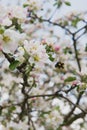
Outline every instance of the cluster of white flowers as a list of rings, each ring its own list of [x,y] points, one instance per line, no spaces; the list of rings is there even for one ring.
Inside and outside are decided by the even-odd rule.
[[[34,11],[39,10],[41,9],[41,4],[42,4],[40,0],[26,0],[28,1],[24,3],[24,5],[29,7],[29,10],[36,10]]]
[[[24,22],[26,19],[27,14],[27,10],[24,8],[19,6],[15,6],[11,7],[13,6],[7,7],[3,7],[5,6],[0,5],[1,10],[0,11],[0,24],[4,26],[10,26],[12,24],[12,20],[13,18],[17,18],[19,20],[19,24],[21,22]]]
[[[30,59],[29,58],[30,62],[35,62],[33,61],[38,62],[46,63],[48,58],[48,55],[46,54],[46,50],[44,46],[38,41],[33,40],[29,42],[28,41],[24,41],[24,47],[29,54],[30,54],[31,58]]]
[[[37,12],[37,14],[42,7],[42,2],[46,3],[48,1],[42,0],[28,0],[24,3],[24,7],[18,6],[12,6],[4,7],[0,5],[0,57],[2,57],[2,61],[0,61],[0,120],[1,124],[0,125],[0,130],[24,130],[22,129],[28,130],[29,125],[32,130],[35,124],[36,130],[40,130],[40,128],[44,130],[56,130],[62,124],[64,120],[64,116],[70,112],[71,108],[70,104],[64,100],[62,100],[62,97],[56,97],[58,90],[65,96],[65,99],[70,99],[73,103],[73,99],[75,99],[74,103],[77,97],[80,92],[86,91],[87,85],[87,57],[86,59],[87,51],[87,45],[82,46],[82,40],[80,45],[79,43],[80,41],[77,42],[77,53],[73,44],[73,40],[71,37],[72,33],[69,35],[62,30],[63,34],[61,34],[55,30],[53,26],[48,26],[48,24],[42,24],[42,21],[40,22],[41,19],[38,19],[38,14],[36,16],[36,20],[29,17],[29,12],[33,18]],[[75,13],[72,13],[62,19],[62,18],[54,20],[53,25],[57,25],[55,22],[59,21],[58,25],[62,24],[64,29],[65,24],[67,25],[73,26],[72,20],[78,20],[74,17]],[[78,72],[78,64],[76,61],[76,56],[79,56],[77,62],[79,61],[82,67],[81,72]],[[72,93],[68,93],[68,89],[72,89]],[[59,0],[63,3],[68,2],[65,0]],[[50,25],[50,20],[44,20],[43,21],[48,22]],[[45,12],[49,13],[49,10],[46,9]],[[80,103],[80,107],[81,106],[85,101]],[[69,27],[65,28],[67,33],[68,28]],[[78,16],[81,20],[83,17]],[[78,33],[75,38],[79,37]],[[86,95],[84,95],[84,99],[86,99]],[[69,127],[71,127],[74,129],[73,125]],[[61,21],[65,22],[61,24]],[[73,90],[76,86],[77,88]],[[30,123],[28,126],[27,123]],[[74,23],[78,21],[74,21]],[[85,109],[87,108],[83,107]]]
[[[12,6],[9,8],[8,6],[7,11],[8,16],[11,20],[13,18],[17,18],[20,22],[24,22],[26,19],[27,13],[27,9],[24,8],[20,6]]]
[[[8,123],[6,128],[5,126],[1,124],[0,126],[0,130],[7,130],[14,129],[17,130],[15,129],[20,130],[25,130],[23,129],[28,130],[28,126],[25,122],[21,122],[21,120],[19,123],[15,123],[12,121]]]

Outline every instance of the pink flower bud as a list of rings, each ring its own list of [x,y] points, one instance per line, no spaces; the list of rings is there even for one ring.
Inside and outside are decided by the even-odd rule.
[[[78,81],[73,81],[72,86],[75,86],[80,84],[80,82]]]
[[[54,49],[55,51],[59,51],[60,50],[60,46],[56,45],[54,45]]]

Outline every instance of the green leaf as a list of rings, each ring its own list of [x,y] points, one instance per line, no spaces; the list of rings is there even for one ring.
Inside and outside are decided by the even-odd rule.
[[[73,27],[77,27],[77,25],[80,20],[79,18],[75,18],[77,19],[73,19],[71,24]]]
[[[58,7],[59,9],[62,5],[62,2],[59,0],[58,3]]]
[[[87,83],[87,75],[82,75],[81,77],[81,81],[85,83]]]
[[[11,106],[9,109],[10,112],[12,112],[17,109],[16,108],[15,106]]]
[[[62,5],[62,1],[61,0],[57,0],[54,4],[55,7],[56,5],[59,9]]]
[[[30,5],[28,4],[23,4],[23,6],[24,8]]]
[[[3,34],[5,30],[3,26],[2,28],[0,25],[0,34]]]
[[[68,54],[66,53],[72,54],[72,52],[71,48],[67,47],[63,49],[64,54]]]
[[[16,67],[18,67],[20,63],[18,60],[14,60],[14,61],[10,63],[9,68],[12,70],[16,69]]]
[[[77,79],[75,78],[77,77],[73,77],[71,76],[67,78],[63,81],[67,82],[71,82]]]
[[[63,24],[65,25],[63,26],[67,26],[68,25],[68,21],[66,19]]]
[[[41,16],[39,19],[39,22],[43,22],[43,20]]]
[[[24,55],[23,56],[26,60],[27,62],[29,58],[30,57],[28,53],[25,48],[23,48],[24,50]]]
[[[63,2],[68,6],[71,6],[71,3],[67,1]]]
[[[53,59],[52,54],[47,54],[49,55],[49,59],[52,61],[54,61],[54,57]]]
[[[52,46],[49,46],[47,44],[45,48],[47,53],[52,52],[53,52],[53,50]]]
[[[15,28],[17,31],[18,29],[21,34],[23,31],[21,27],[21,24],[18,23],[18,19],[14,17],[12,20],[12,25],[15,25]]]
[[[43,117],[45,117],[43,116],[51,113],[51,111],[44,111],[42,112],[41,112],[40,116]]]
[[[56,106],[55,109],[59,111],[60,110],[60,106]]]

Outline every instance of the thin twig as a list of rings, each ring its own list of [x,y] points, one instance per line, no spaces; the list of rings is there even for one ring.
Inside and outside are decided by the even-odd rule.
[[[40,21],[41,20],[43,22],[47,22],[51,24],[62,28],[63,29],[65,29],[69,34],[73,34],[69,29],[64,26],[59,24],[55,22],[52,22],[51,20],[38,17],[35,13],[33,17],[30,13],[29,17],[34,19],[38,19]]]
[[[73,40],[73,44],[75,53],[75,57],[78,65],[79,71],[81,71],[81,67],[80,62],[78,55],[78,53],[76,43],[75,35],[74,33],[72,38]]]
[[[75,104],[70,100],[66,97],[61,94],[55,93],[51,94],[47,94],[37,95],[33,95],[28,97],[29,99],[37,97],[39,98],[40,97],[53,97],[51,96],[55,97],[59,97],[58,96],[63,98],[73,105],[80,109],[83,113],[87,114],[87,112],[82,109],[78,104]]]

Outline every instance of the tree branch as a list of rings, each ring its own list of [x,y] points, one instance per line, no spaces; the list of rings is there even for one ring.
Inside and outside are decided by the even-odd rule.
[[[81,67],[80,62],[78,55],[77,47],[76,44],[75,35],[74,33],[72,38],[73,40],[73,44],[75,53],[75,57],[77,62],[79,71],[81,71]]]

